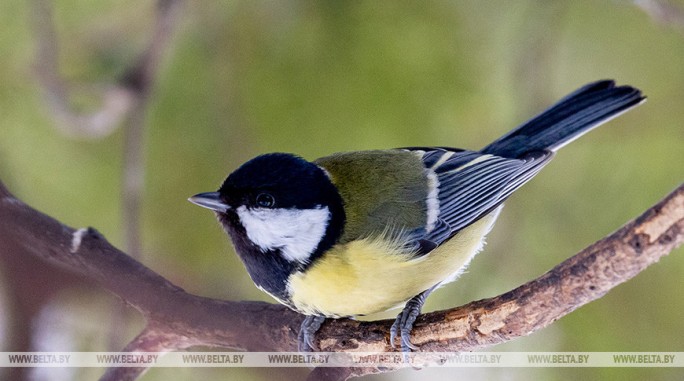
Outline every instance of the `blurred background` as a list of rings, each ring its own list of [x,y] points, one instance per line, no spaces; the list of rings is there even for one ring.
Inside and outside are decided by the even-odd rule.
[[[650,101],[567,146],[540,175],[509,200],[484,249],[462,278],[430,296],[424,311],[443,309],[503,293],[537,276],[632,219],[676,187],[684,178],[684,1],[669,1],[406,1],[234,1],[228,2],[37,0],[3,0],[0,7],[0,178],[14,194],[30,205],[73,227],[94,226],[115,244],[190,293],[222,299],[273,301],[255,288],[212,214],[185,201],[189,195],[216,189],[228,173],[253,156],[270,151],[296,152],[309,160],[337,151],[431,145],[478,149],[586,82],[609,78],[641,88]],[[83,279],[30,258],[17,258],[3,251],[0,274],[0,351],[117,351],[143,327],[139,314]],[[494,351],[683,351],[684,321],[684,255],[681,248],[626,283],[535,334],[490,349]],[[486,369],[436,368],[371,376],[367,380],[542,379],[681,379],[681,370],[648,368]],[[304,378],[308,369],[151,369],[142,380]],[[15,372],[2,368],[6,378],[44,380],[97,379],[104,369],[45,369]]]

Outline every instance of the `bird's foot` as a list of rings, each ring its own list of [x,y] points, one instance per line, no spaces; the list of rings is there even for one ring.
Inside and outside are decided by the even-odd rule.
[[[390,330],[390,343],[392,347],[396,349],[395,340],[399,334],[400,339],[401,349],[405,354],[410,352],[419,348],[410,341],[410,334],[413,328],[413,325],[416,319],[419,315],[427,297],[435,287],[434,287],[417,295],[408,301],[401,313],[399,313]]]
[[[324,316],[312,315],[307,315],[302,324],[298,336],[298,348],[300,352],[309,352],[318,350],[318,347],[314,343],[314,338],[316,333],[320,328],[322,324],[326,319]]]

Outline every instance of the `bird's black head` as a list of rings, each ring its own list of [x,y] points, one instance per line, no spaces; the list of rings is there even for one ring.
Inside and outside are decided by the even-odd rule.
[[[249,208],[286,209],[312,209],[323,206],[332,207],[341,200],[339,194],[322,168],[295,155],[284,153],[272,153],[259,156],[247,162],[227,177],[219,190],[221,196],[234,210],[243,205]]]
[[[281,300],[285,297],[283,293],[287,278],[292,272],[304,269],[335,244],[342,233],[345,216],[341,197],[325,171],[318,166],[294,155],[282,153],[273,153],[257,157],[247,162],[227,177],[218,191],[196,195],[190,201],[216,211],[220,221],[231,237],[236,249],[256,284]]]

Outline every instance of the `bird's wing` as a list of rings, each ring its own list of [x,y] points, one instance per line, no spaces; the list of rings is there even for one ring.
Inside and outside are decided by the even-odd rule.
[[[409,250],[422,254],[427,253],[498,206],[515,190],[535,175],[552,156],[550,151],[536,151],[518,159],[506,158],[478,152],[446,148],[406,148],[394,150],[341,153],[318,159],[316,163],[326,170],[345,202],[346,219],[344,232],[339,242],[343,243],[384,234],[390,237],[397,236]]]
[[[550,159],[554,155],[549,151],[540,151],[532,152],[521,158],[513,159],[478,152],[445,148],[406,148],[420,156],[428,173],[436,177],[436,194],[434,194],[432,220],[428,216],[428,223],[425,230],[418,230],[413,233],[412,237],[423,253],[439,245],[459,231],[490,212],[505,201],[509,195],[533,177]]]

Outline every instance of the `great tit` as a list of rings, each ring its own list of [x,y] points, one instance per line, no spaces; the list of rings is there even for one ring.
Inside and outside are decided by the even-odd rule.
[[[298,337],[300,351],[315,349],[313,338],[326,318],[356,317],[403,306],[391,329],[390,342],[393,347],[398,334],[403,352],[416,348],[410,341],[410,332],[427,296],[438,287],[456,279],[480,250],[506,199],[541,170],[560,148],[597,126],[642,103],[645,99],[637,88],[616,85],[610,79],[584,85],[545,111],[478,151],[441,147],[419,147],[337,153],[310,162],[290,153],[272,153],[259,156],[245,163],[226,178],[217,192],[200,193],[190,198],[191,202],[214,211],[229,236],[254,283],[281,303],[305,315]]]

